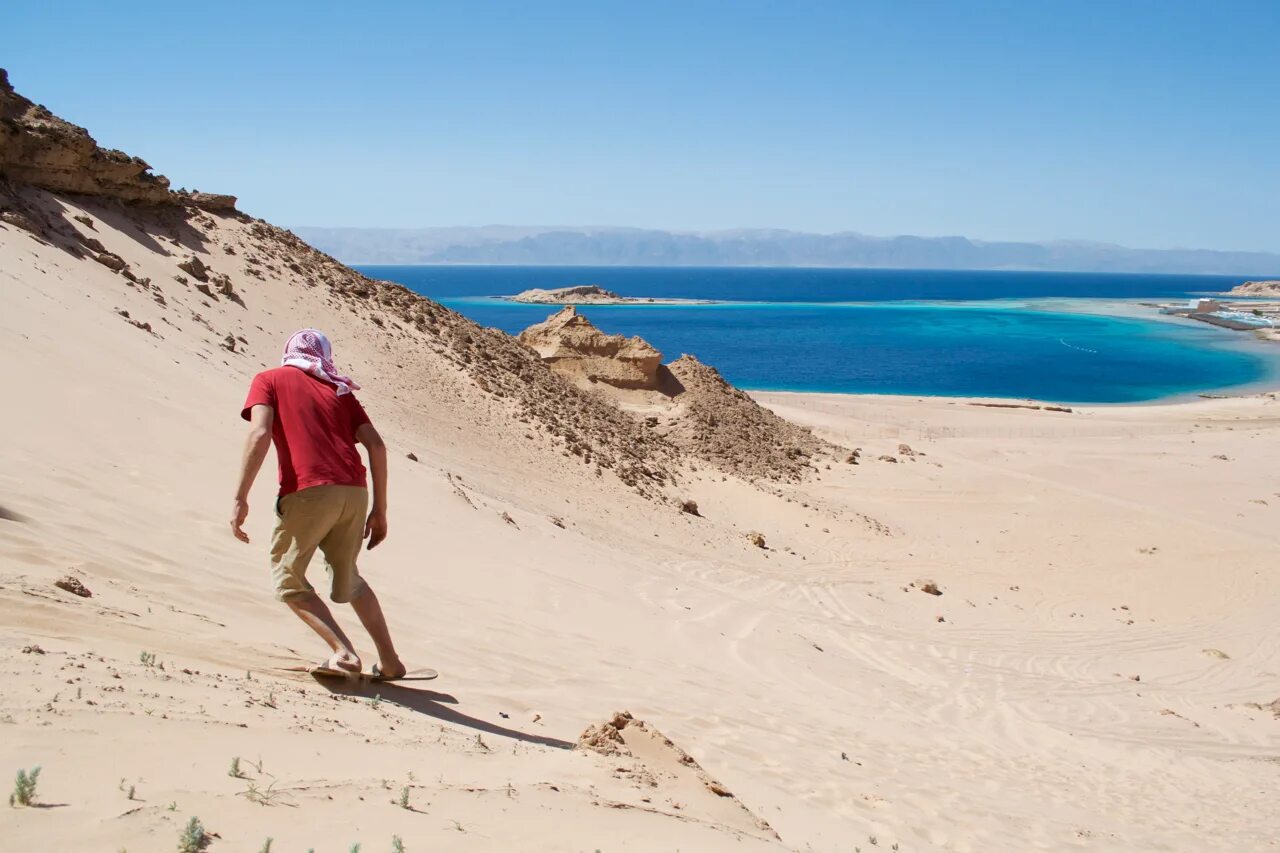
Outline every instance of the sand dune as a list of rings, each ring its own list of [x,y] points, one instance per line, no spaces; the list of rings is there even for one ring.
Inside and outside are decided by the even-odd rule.
[[[0,342],[10,402],[0,429],[0,771],[41,766],[37,806],[0,810],[4,849],[171,850],[192,815],[214,834],[209,850],[349,850],[389,850],[396,835],[407,849],[1275,850],[1280,770],[1280,637],[1275,628],[1280,403],[1272,394],[1171,406],[1077,408],[1073,413],[964,406],[964,401],[754,394],[773,411],[859,453],[857,465],[831,459],[795,482],[741,479],[644,428],[643,422],[558,377],[530,351],[394,287],[366,281],[262,222],[184,201],[147,208],[11,185],[0,230]],[[317,657],[316,641],[270,595],[265,555],[274,489],[266,476],[252,495],[248,548],[226,530],[249,376],[275,361],[283,336],[307,324],[326,329],[392,448],[391,538],[360,565],[379,591],[408,663],[440,670],[436,682],[330,686],[285,670]],[[646,725],[621,729],[625,753],[576,748],[580,735],[623,709]],[[54,584],[70,574],[92,593],[84,598]]]

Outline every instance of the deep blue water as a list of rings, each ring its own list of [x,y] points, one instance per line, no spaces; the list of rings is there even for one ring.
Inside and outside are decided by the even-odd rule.
[[[748,389],[959,396],[1025,397],[1066,402],[1139,402],[1259,382],[1277,375],[1277,357],[1245,335],[1190,322],[1172,323],[1061,310],[1051,302],[1028,306],[1023,299],[1176,299],[1229,289],[1240,281],[1233,277],[943,271],[722,268],[654,268],[377,266],[361,268],[366,274],[402,283],[484,324],[515,333],[555,311],[555,307],[513,304],[485,298],[538,287],[597,284],[626,295],[726,300],[727,304],[699,306],[598,306],[579,309],[604,331],[644,337],[671,359],[686,351],[717,367],[731,382]]]

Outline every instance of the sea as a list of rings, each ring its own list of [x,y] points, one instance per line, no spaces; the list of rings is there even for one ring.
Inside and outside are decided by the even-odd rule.
[[[1067,403],[1144,403],[1280,385],[1280,346],[1191,320],[1164,318],[1143,302],[1169,302],[1225,291],[1242,282],[1242,277],[1042,272],[777,268],[430,266],[359,266],[368,276],[398,282],[483,324],[514,334],[555,312],[555,306],[515,304],[495,298],[529,289],[595,284],[625,296],[714,300],[716,304],[587,306],[578,309],[603,331],[643,337],[671,360],[686,352],[717,368],[732,383],[748,390],[1015,398]]]

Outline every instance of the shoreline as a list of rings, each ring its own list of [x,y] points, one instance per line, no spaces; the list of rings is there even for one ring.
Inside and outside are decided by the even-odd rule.
[[[767,405],[770,399],[819,402],[866,403],[937,405],[971,406],[975,409],[1009,409],[1068,417],[1072,415],[1087,414],[1096,409],[1117,412],[1128,410],[1148,410],[1161,407],[1185,409],[1196,406],[1211,406],[1216,403],[1280,397],[1280,380],[1257,390],[1218,394],[1209,392],[1199,392],[1137,402],[1068,402],[1029,398],[978,396],[963,396],[814,391],[769,390],[738,387],[757,401]],[[1048,406],[1070,408],[1072,412],[1062,412]]]

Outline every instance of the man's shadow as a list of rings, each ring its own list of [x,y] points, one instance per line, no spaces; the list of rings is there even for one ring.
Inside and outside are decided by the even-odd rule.
[[[452,695],[425,689],[413,689],[391,682],[366,682],[316,678],[317,682],[334,694],[367,698],[378,697],[384,701],[442,721],[493,735],[563,750],[573,749],[574,743],[556,738],[528,733],[502,726],[468,715],[447,706],[458,704],[458,700]]]

